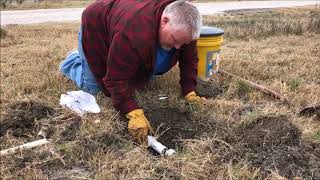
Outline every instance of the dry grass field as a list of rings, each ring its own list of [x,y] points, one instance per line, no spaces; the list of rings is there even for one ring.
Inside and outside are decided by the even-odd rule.
[[[175,68],[165,75],[151,82],[144,91],[136,93],[136,99],[146,111],[146,115],[157,132],[160,142],[179,151],[174,157],[164,157],[154,156],[143,147],[135,144],[127,135],[126,120],[112,107],[110,99],[99,93],[96,97],[102,113],[90,114],[80,117],[59,105],[60,94],[77,89],[75,85],[59,74],[58,66],[70,50],[76,48],[79,23],[55,23],[36,25],[11,25],[1,29],[1,93],[0,150],[2,150],[35,140],[40,127],[46,124],[50,127],[50,144],[31,150],[24,151],[0,158],[1,179],[286,179],[320,179],[320,107],[309,110],[305,113],[298,113],[302,107],[320,105],[320,7],[254,11],[234,11],[221,15],[204,17],[204,23],[225,29],[225,40],[222,46],[222,68],[237,75],[277,91],[287,97],[292,102],[290,106],[251,88],[237,79],[225,77],[227,84],[222,94],[209,99],[206,106],[187,105],[180,94],[179,79],[179,69]],[[159,100],[159,95],[169,96],[167,100]]]

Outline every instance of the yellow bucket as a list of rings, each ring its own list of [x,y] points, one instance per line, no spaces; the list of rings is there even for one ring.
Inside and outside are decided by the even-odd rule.
[[[200,37],[197,42],[198,54],[199,61],[198,64],[198,77],[202,77],[201,76],[209,78],[210,77],[214,74],[217,69],[218,64],[217,60],[219,61],[220,57],[220,53],[221,45],[223,41],[223,37],[224,31],[221,29],[213,27],[211,27],[205,26],[201,28],[201,32]]]

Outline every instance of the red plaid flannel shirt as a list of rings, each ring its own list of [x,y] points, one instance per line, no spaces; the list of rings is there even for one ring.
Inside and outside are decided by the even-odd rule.
[[[149,79],[153,72],[156,58],[156,52],[158,41],[158,33],[161,16],[164,9],[173,0],[98,0],[86,8],[82,15],[82,26],[83,30],[82,41],[84,52],[90,68],[98,83],[102,88],[105,95],[110,96],[114,107],[123,114],[127,113],[139,107],[137,103],[132,97],[134,90],[142,88]],[[196,41],[183,46],[172,55],[171,62],[171,68],[179,61],[180,73],[180,82],[183,96],[196,89],[197,66],[198,60]]]

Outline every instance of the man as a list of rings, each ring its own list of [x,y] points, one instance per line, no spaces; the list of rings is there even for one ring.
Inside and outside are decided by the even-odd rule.
[[[76,83],[78,87],[91,94],[95,94],[101,89],[106,96],[110,96],[114,107],[129,119],[128,126],[129,133],[137,140],[141,143],[146,141],[146,137],[152,129],[149,122],[145,116],[143,111],[132,97],[134,90],[141,89],[150,78],[156,75],[160,75],[169,71],[179,60],[180,74],[180,81],[182,92],[188,102],[203,100],[195,94],[196,84],[197,68],[198,58],[196,46],[196,41],[199,37],[201,24],[201,17],[196,7],[187,1],[159,0],[98,0],[86,8],[82,15],[82,23],[79,35],[78,50],[70,53],[60,66],[62,73]]]

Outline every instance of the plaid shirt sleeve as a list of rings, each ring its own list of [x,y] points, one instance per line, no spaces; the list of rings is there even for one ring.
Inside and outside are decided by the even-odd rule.
[[[132,43],[129,39],[125,33],[118,33],[114,35],[111,45],[110,43],[110,47],[108,58],[108,71],[106,75],[103,79],[104,84],[106,89],[110,92],[112,101],[115,108],[120,110],[124,114],[139,108],[138,103],[132,98],[134,90],[130,87],[128,83],[133,76],[134,76],[138,69],[142,64],[142,62],[136,50],[132,47]]]
[[[189,44],[185,45],[181,48],[179,60],[180,76],[180,83],[182,90],[182,94],[185,95],[192,91],[196,90],[196,83],[198,61],[199,61],[198,56],[197,47],[196,45],[197,41],[194,41]]]

